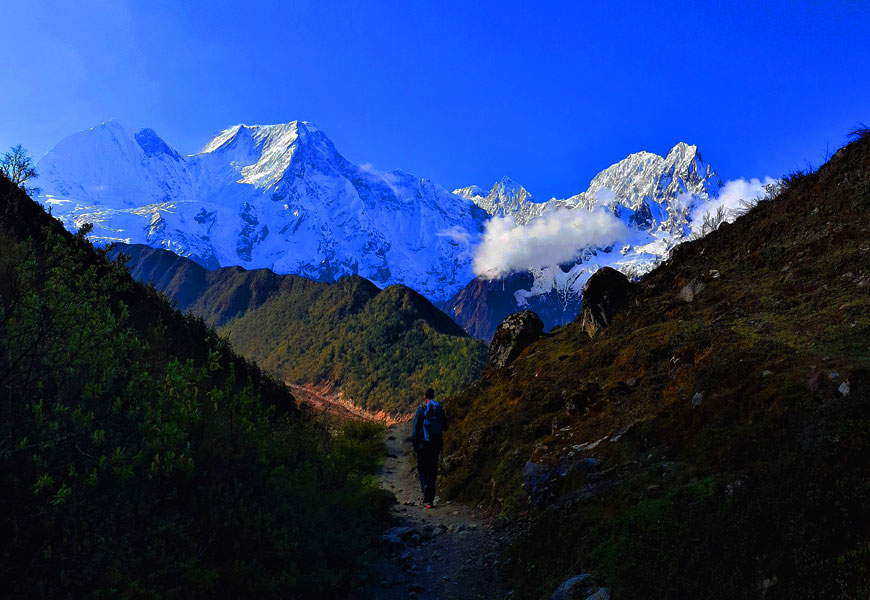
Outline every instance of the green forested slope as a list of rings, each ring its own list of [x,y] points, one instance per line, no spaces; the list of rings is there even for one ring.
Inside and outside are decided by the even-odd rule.
[[[446,442],[447,494],[489,503],[504,514],[529,518],[529,525],[504,562],[521,598],[547,598],[567,576],[591,572],[591,581],[610,588],[614,598],[870,598],[870,191],[870,135],[842,149],[816,173],[788,176],[781,194],[703,239],[679,246],[668,261],[639,282],[637,302],[593,340],[575,322],[532,345],[505,371],[489,372],[450,404],[455,423]],[[679,294],[689,284],[696,295]]]
[[[356,577],[355,569],[375,539],[387,501],[370,478],[380,455],[380,432],[376,427],[354,424],[336,437],[293,402],[284,386],[232,352],[202,321],[171,309],[162,296],[134,282],[122,264],[109,262],[80,236],[73,237],[6,179],[0,179],[0,506],[0,574],[5,596],[52,598],[115,597],[159,598],[192,597],[345,598]]]
[[[479,375],[485,359],[485,348],[482,343],[469,337],[451,320],[414,291],[402,286],[392,286],[372,297],[368,281],[358,278],[345,278],[330,286],[320,298],[313,302],[287,294],[276,295],[257,309],[230,323],[222,329],[238,350],[264,367],[295,383],[314,382],[332,382],[343,390],[348,397],[371,411],[407,412],[419,401],[425,388],[432,386],[438,389],[440,395],[451,396]]]
[[[392,286],[382,291],[366,279],[354,275],[329,284],[263,270],[248,271],[235,266],[208,272],[191,261],[164,251],[136,245],[118,248],[130,257],[131,272],[140,280],[152,282],[182,309],[201,317],[229,338],[236,350],[277,376],[292,383],[327,384],[341,390],[348,399],[369,410],[393,413],[408,413],[427,387],[435,387],[441,395],[452,395],[476,378],[482,370],[486,349],[480,341],[470,338],[457,324],[417,293],[405,286]]]

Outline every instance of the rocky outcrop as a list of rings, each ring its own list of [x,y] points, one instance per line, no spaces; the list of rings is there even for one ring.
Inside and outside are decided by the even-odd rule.
[[[681,301],[688,303],[692,302],[695,298],[704,288],[705,284],[694,277],[692,280],[681,288],[678,296]]]
[[[589,279],[583,289],[583,308],[579,316],[581,326],[590,337],[595,337],[611,322],[616,315],[630,306],[634,301],[636,291],[635,286],[624,274],[610,267],[604,267],[595,272]]]
[[[489,348],[488,359],[488,368],[501,369],[507,366],[516,359],[523,350],[543,335],[543,323],[536,313],[529,310],[509,315],[497,328]]]
[[[490,342],[499,324],[509,315],[524,310],[530,310],[536,313],[543,322],[545,331],[549,331],[554,327],[567,325],[575,319],[581,308],[580,290],[554,288],[545,292],[535,291],[535,276],[529,272],[522,272],[495,279],[485,279],[478,276],[470,282],[444,305],[444,311],[449,315],[472,336]]]
[[[589,587],[588,574],[582,574],[572,577],[563,582],[557,590],[551,595],[550,600],[610,600],[610,592],[608,588],[598,587],[600,588]]]
[[[569,578],[563,582],[555,592],[550,596],[550,600],[581,600],[585,599],[588,586],[589,574],[581,574]]]

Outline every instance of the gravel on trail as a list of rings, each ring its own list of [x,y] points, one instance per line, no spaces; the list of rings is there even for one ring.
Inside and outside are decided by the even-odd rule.
[[[434,508],[426,509],[423,505],[410,439],[410,423],[404,422],[388,426],[385,443],[386,455],[380,478],[381,486],[394,494],[399,502],[392,509],[395,522],[383,535],[381,553],[368,580],[360,590],[358,598],[373,600],[415,599],[426,600],[451,600],[502,599],[510,596],[499,573],[499,559],[509,534],[497,521],[480,511],[461,503],[443,502],[437,496]]]

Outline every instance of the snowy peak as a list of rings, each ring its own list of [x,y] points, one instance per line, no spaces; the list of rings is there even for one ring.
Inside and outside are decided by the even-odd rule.
[[[533,198],[524,187],[506,176],[494,184],[486,196],[483,189],[478,186],[471,186],[454,190],[454,194],[471,201],[476,205],[484,210],[491,216],[503,217],[508,216],[514,216],[522,212],[527,205],[534,203]]]
[[[39,184],[50,198],[61,200],[72,200],[93,205],[120,208],[138,206],[147,201],[164,199],[169,189],[189,184],[189,176],[186,170],[185,159],[162,139],[153,129],[132,129],[116,120],[111,120],[67,137],[38,162]]]
[[[324,163],[335,166],[344,162],[328,138],[309,122],[293,121],[285,124],[265,125],[237,125],[223,131],[208,142],[199,153],[192,156],[203,158],[207,155],[220,156],[223,161],[229,160],[238,170],[239,176],[238,183],[250,184],[258,188],[268,189],[274,187],[282,180],[296,158],[315,165]]]
[[[703,162],[696,146],[680,142],[673,147],[665,157],[646,151],[635,153],[602,171],[594,177],[586,191],[565,199],[555,199],[539,203],[520,185],[506,177],[494,185],[485,197],[477,186],[457,189],[453,193],[470,200],[493,216],[512,216],[518,224],[526,224],[545,213],[560,208],[591,210],[595,208],[602,208],[625,217],[630,224],[639,225],[647,229],[654,228],[664,223],[678,227],[676,214],[678,201],[682,196],[704,199],[708,197],[717,178],[711,167]]]
[[[38,165],[43,199],[72,231],[87,222],[95,225],[90,239],[101,243],[119,241],[161,247],[193,259],[208,268],[237,265],[253,268],[266,267],[282,274],[291,273],[329,282],[345,275],[360,274],[382,287],[404,283],[432,299],[444,300],[472,279],[471,244],[481,232],[486,215],[470,201],[458,197],[426,179],[398,171],[380,173],[354,165],[341,156],[327,136],[310,123],[294,121],[275,125],[234,125],[211,138],[199,153],[181,157],[151,129],[131,130],[113,121],[66,139]]]
[[[634,211],[642,209],[645,202],[655,202],[659,204],[668,199],[675,199],[682,194],[707,195],[714,175],[712,169],[703,163],[696,146],[680,142],[671,149],[665,158],[646,151],[633,154],[596,175],[586,192],[568,199],[567,204],[590,209],[598,205],[613,210],[618,204]]]
[[[487,192],[482,187],[475,185],[465,187],[463,188],[458,188],[453,191],[453,194],[474,202],[476,198],[484,198]]]

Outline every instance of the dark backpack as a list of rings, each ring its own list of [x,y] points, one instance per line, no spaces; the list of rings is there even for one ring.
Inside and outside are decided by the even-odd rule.
[[[443,433],[443,427],[445,419],[443,409],[440,403],[436,401],[430,401],[423,410],[423,434],[424,440],[428,442],[441,440]]]

